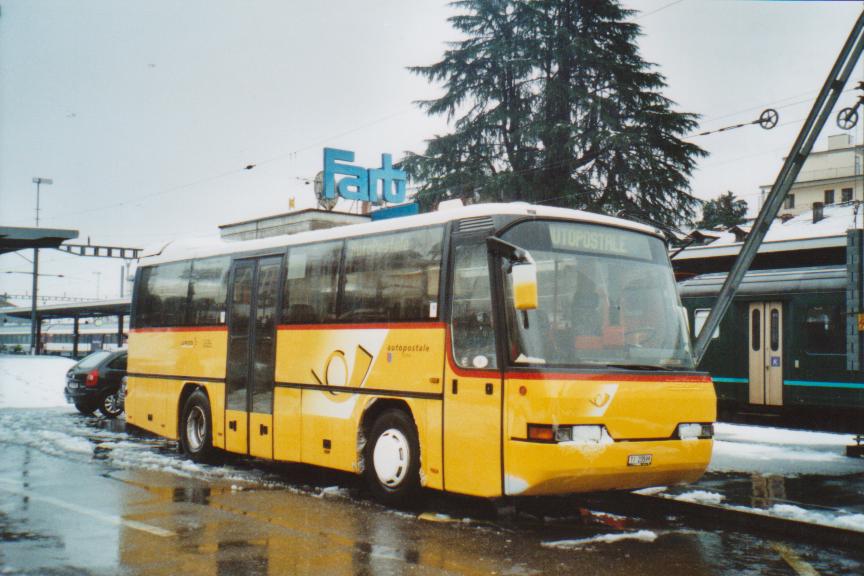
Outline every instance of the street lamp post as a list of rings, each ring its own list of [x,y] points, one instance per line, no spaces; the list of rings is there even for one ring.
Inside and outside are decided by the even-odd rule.
[[[39,248],[34,248],[32,290],[31,325],[31,355],[38,355],[39,349],[38,335],[39,336],[37,312],[38,281],[39,271],[38,273],[39,252]],[[39,228],[40,196],[40,191],[41,185],[53,185],[53,180],[49,178],[35,177],[31,180],[36,184],[36,227]]]

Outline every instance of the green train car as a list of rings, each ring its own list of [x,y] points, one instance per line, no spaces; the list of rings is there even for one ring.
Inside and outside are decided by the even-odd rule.
[[[748,271],[730,308],[716,332],[699,368],[708,371],[715,381],[720,419],[765,421],[858,433],[864,431],[864,374],[859,363],[850,363],[847,354],[860,354],[860,346],[846,340],[860,338],[856,323],[847,318],[847,270],[845,266],[818,266],[814,267]],[[702,327],[726,277],[725,272],[698,275],[679,284],[679,291],[689,319],[691,337],[695,339]]]

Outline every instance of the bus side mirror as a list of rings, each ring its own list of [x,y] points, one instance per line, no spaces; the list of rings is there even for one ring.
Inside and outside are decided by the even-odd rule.
[[[538,292],[537,269],[536,264],[532,263],[513,264],[511,271],[511,276],[515,308],[518,310],[532,310],[538,308]]]

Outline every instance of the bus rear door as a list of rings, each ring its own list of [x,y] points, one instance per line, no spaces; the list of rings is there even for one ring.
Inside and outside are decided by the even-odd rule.
[[[273,398],[276,319],[282,261],[281,255],[261,258],[237,260],[232,265],[232,277],[229,302],[226,396],[225,402],[226,446],[228,451],[266,458],[273,457]]]

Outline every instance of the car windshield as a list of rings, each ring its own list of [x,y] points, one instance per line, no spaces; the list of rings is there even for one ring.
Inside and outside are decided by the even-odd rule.
[[[104,361],[107,357],[111,355],[111,352],[107,351],[96,351],[82,359],[77,365],[78,368],[87,369],[95,368]]]
[[[537,310],[517,311],[513,305],[511,284],[507,275],[509,352],[511,364],[520,365],[628,367],[635,368],[690,369],[694,367],[685,320],[664,243],[660,239],[646,234],[598,225],[551,221],[533,221],[517,225],[502,236],[504,240],[528,250],[537,264],[539,301]],[[505,273],[510,266],[505,261]]]

